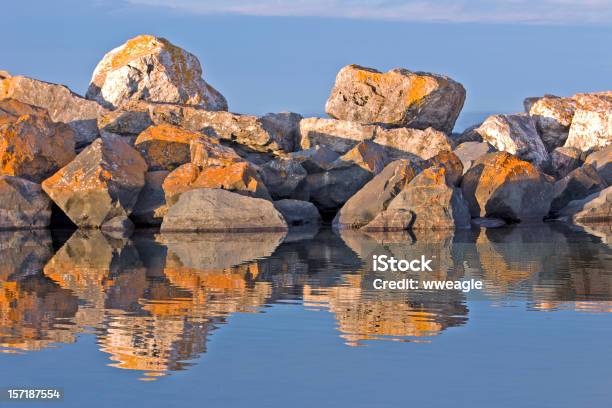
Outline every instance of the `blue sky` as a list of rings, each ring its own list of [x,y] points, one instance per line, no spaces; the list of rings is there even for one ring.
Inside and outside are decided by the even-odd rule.
[[[520,110],[523,97],[547,93],[566,95],[581,91],[612,89],[612,0],[546,0],[542,1],[508,0],[486,1],[410,0],[205,0],[104,0],[90,1],[58,0],[53,2],[26,0],[3,3],[3,23],[0,28],[3,43],[0,55],[0,69],[66,84],[79,93],[84,93],[94,67],[105,52],[136,35],[146,33],[165,37],[197,55],[204,67],[204,77],[227,97],[231,111],[253,113],[290,110],[308,114],[321,113],[338,69],[350,62],[385,70],[399,67],[447,74],[464,84],[469,94],[464,111],[511,112]]]

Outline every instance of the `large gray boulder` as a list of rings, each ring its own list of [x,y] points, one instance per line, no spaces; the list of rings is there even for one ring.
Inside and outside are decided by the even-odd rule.
[[[612,185],[612,145],[611,145],[603,149],[590,154],[586,158],[585,163],[593,166],[599,174],[608,184],[608,185]]]
[[[161,226],[162,232],[176,231],[219,232],[225,231],[248,232],[270,230],[284,230],[288,227],[283,217],[270,201],[246,196],[220,189],[195,189],[182,194],[177,203],[169,208]]]
[[[535,166],[528,162],[519,159],[506,152],[494,152],[486,155],[477,160],[463,177],[462,184],[463,195],[468,204],[472,217],[484,217],[500,218],[508,221],[539,222],[548,214],[553,192],[553,187],[544,174]]]
[[[465,100],[465,90],[462,85],[445,76],[421,72],[414,72],[404,69],[394,69],[385,73],[356,65],[348,65],[341,69],[336,77],[336,81],[326,104],[326,113],[334,118],[364,123],[377,123],[393,127],[409,127],[423,129],[431,127],[447,133],[451,132]]]
[[[51,202],[47,196],[42,190],[40,185],[21,178],[10,176],[0,176],[0,229],[43,228],[49,226],[51,214]]]
[[[282,199],[274,202],[274,207],[280,212],[287,223],[290,226],[316,225],[321,223],[321,217],[318,210],[312,203],[305,201],[290,199]]]
[[[382,171],[366,184],[346,202],[336,215],[333,221],[333,226],[338,229],[351,228],[360,228],[370,222],[380,213],[385,210],[391,201],[421,170],[419,166],[412,161],[402,159],[390,163]]]
[[[199,106],[209,110],[227,110],[227,101],[220,93],[202,79],[202,69],[199,61],[194,55],[172,44],[165,39],[147,35],[142,35],[134,38],[107,53],[95,68],[86,97],[95,101],[108,108],[116,108],[129,100],[139,100]]]
[[[550,211],[554,214],[566,206],[571,201],[581,199],[607,187],[608,185],[599,175],[593,166],[586,164],[572,171],[566,176],[558,181],[554,184],[553,195]]]
[[[462,195],[461,190],[450,185],[447,180],[446,171],[443,167],[437,166],[428,168],[415,177],[389,204],[386,209],[362,229],[369,230],[406,230],[411,229],[415,230],[458,229],[470,229],[470,214],[466,203]]]
[[[484,141],[489,143],[495,148],[500,151],[505,151],[514,155],[520,159],[530,162],[539,167],[546,167],[549,163],[549,155],[536,129],[533,118],[523,114],[518,114],[510,115],[501,114],[490,116],[474,131],[481,135]]]
[[[568,205],[559,212],[559,216],[568,218],[577,223],[610,223],[612,220],[612,186],[595,193],[580,200],[571,201]]]
[[[146,163],[140,154],[118,136],[105,136],[97,139],[85,149],[71,162],[41,184],[43,189],[51,198],[77,226],[99,228],[115,217],[128,217],[135,205],[141,190],[145,183]]]

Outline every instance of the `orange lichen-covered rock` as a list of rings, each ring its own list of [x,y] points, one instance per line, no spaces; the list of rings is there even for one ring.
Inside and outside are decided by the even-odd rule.
[[[190,142],[201,137],[200,133],[187,130],[168,124],[161,124],[149,127],[141,133],[136,140],[134,146],[141,154],[147,163],[150,171],[161,170],[173,170],[177,167],[190,161]]]
[[[94,101],[88,100],[76,94],[64,85],[50,83],[22,76],[14,76],[0,81],[0,99],[10,98],[45,109],[46,109],[52,121],[65,123],[73,129],[77,146],[81,147],[90,143],[98,136],[97,117],[107,112],[101,105]]]
[[[539,169],[530,163],[519,159],[506,152],[494,152],[483,156],[477,160],[467,173],[463,176],[462,185],[463,194],[468,203],[472,217],[493,217],[513,221],[541,221],[548,213],[552,199],[553,187]]]
[[[109,108],[115,108],[130,100],[141,100],[200,106],[210,110],[227,110],[227,102],[221,94],[202,79],[202,69],[199,61],[194,55],[172,44],[168,40],[148,35],[139,35],[107,53],[95,68],[86,97],[92,99]]]
[[[163,186],[167,204],[171,206],[177,202],[181,194],[190,190],[204,188],[219,189],[223,189],[258,198],[271,199],[267,189],[258,174],[255,168],[249,163],[245,161],[222,166],[218,166],[200,167],[193,163],[188,163],[171,172],[164,181]]]
[[[71,161],[75,156],[75,145],[74,132],[65,124],[52,122],[45,112],[33,107],[10,100],[2,100],[0,104],[0,174],[21,177],[36,182],[40,182]]]
[[[44,181],[42,185],[44,190],[75,224],[81,227],[101,227],[107,222],[116,217],[127,217],[131,213],[140,192],[145,183],[144,176],[147,169],[146,163],[140,154],[119,137],[110,135],[98,139],[79,154],[74,160],[51,177]]]
[[[465,90],[462,85],[447,77],[430,73],[414,72],[404,69],[394,69],[385,73],[356,65],[348,65],[340,70],[337,75],[334,87],[326,104],[326,113],[334,118],[366,123],[379,123],[392,126],[403,126],[422,129],[432,127],[447,133],[451,132],[465,100]]]

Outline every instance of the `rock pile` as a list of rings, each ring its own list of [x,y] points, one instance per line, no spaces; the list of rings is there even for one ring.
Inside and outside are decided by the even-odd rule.
[[[552,217],[579,223],[610,222],[612,171],[612,92],[579,94],[566,98],[549,95],[525,99],[525,113],[493,115],[457,136],[450,135],[467,95],[461,84],[446,76],[397,68],[385,73],[352,64],[340,69],[325,107],[328,118],[305,118],[293,112],[271,113],[261,116],[229,113],[226,98],[202,78],[202,68],[196,56],[161,38],[143,34],[108,52],[96,67],[85,98],[62,86],[0,71],[0,229],[50,227],[52,205],[56,206],[79,227],[129,231],[134,226],[158,226],[164,231],[237,231],[282,230],[292,226],[316,224],[327,218],[339,229],[388,230],[457,229],[498,226],[511,222],[541,222]]]

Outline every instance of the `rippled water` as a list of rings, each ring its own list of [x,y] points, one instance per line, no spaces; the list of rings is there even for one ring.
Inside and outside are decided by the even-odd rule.
[[[516,227],[455,233],[444,232],[377,234],[351,231],[336,233],[327,228],[279,233],[235,234],[177,234],[139,233],[128,239],[95,231],[57,232],[2,232],[0,239],[0,383],[12,386],[56,386],[65,388],[64,406],[170,406],[198,401],[204,406],[405,406],[409,404],[432,406],[612,406],[612,232],[610,226],[584,229],[558,224],[546,224],[536,227]],[[377,291],[372,288],[373,279],[409,277],[424,279],[478,279],[485,283],[482,291]],[[408,274],[372,272],[371,256],[383,254],[409,259],[425,255],[434,259],[434,271]]]

